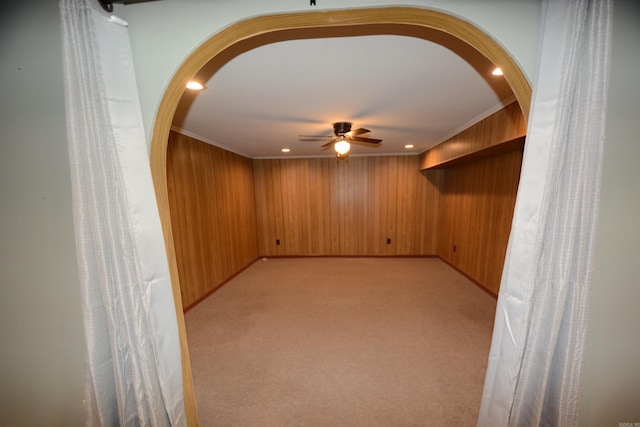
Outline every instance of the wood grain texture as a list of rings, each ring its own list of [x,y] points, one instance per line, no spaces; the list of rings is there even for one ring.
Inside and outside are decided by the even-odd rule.
[[[444,178],[440,199],[438,255],[495,295],[498,293],[515,204],[522,159],[522,151],[513,152],[455,167],[444,169]]]
[[[513,141],[521,140],[526,133],[526,121],[517,103],[511,104],[440,144],[428,150],[421,155],[420,169],[425,169],[446,166],[451,164],[464,162],[469,157],[479,158],[485,153],[485,157],[491,157],[501,150],[505,152],[522,149],[522,145],[513,145]]]
[[[251,160],[175,132],[171,132],[168,153],[168,183],[172,225],[183,306],[187,307],[207,294],[256,259],[258,254],[256,228],[255,203]]]
[[[418,31],[430,29],[446,33],[458,38],[479,52],[504,71],[506,79],[513,91],[522,110],[524,118],[528,117],[531,98],[531,88],[526,78],[516,63],[501,45],[481,30],[464,20],[441,12],[422,8],[402,7],[382,7],[378,8],[282,14],[250,18],[231,25],[220,31],[192,52],[180,66],[169,83],[159,106],[152,135],[150,154],[151,166],[160,218],[162,224],[180,337],[186,422],[191,427],[199,425],[180,293],[181,288],[176,259],[169,203],[167,175],[167,147],[171,125],[178,105],[183,95],[186,82],[210,64],[215,64],[210,68],[215,69],[234,57],[234,53],[248,48],[240,46],[248,41],[256,45],[272,43],[274,37],[287,40],[305,37],[290,31],[309,28],[322,31],[342,27],[373,32],[382,25],[392,24]]]
[[[255,183],[259,256],[296,255],[432,255],[436,253],[438,207],[438,188],[442,171],[429,171],[430,180],[418,170],[418,156],[373,156],[369,157],[354,157],[342,162],[332,158],[253,160]]]

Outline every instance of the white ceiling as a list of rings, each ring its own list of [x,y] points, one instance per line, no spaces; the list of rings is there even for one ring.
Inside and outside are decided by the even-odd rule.
[[[331,156],[331,151],[320,151],[321,142],[298,141],[298,135],[333,135],[332,122],[351,121],[354,128],[363,127],[372,131],[364,136],[384,140],[379,148],[352,146],[351,155],[400,154],[417,154],[444,140],[513,101],[513,96],[503,77],[491,76],[493,65],[466,45],[461,47],[460,42],[443,39],[449,47],[422,38],[400,35],[366,35],[361,36],[318,38],[279,41],[250,49],[234,57],[216,70],[212,76],[206,75],[205,90],[195,93],[186,92],[174,119],[174,130],[251,158]],[[415,149],[404,149],[404,144],[415,144]],[[291,149],[290,154],[282,154],[281,149],[286,147]]]

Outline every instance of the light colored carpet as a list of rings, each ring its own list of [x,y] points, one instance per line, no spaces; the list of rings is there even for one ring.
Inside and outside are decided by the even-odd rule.
[[[491,337],[496,301],[446,264],[436,258],[289,258],[258,261],[185,315],[200,421],[203,426],[474,426],[479,408]]]

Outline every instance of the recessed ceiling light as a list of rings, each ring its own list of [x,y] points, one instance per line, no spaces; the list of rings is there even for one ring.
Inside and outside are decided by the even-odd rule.
[[[205,87],[200,83],[195,81],[190,81],[186,84],[186,88],[193,90],[201,90]]]
[[[493,75],[496,76],[501,76],[503,75],[503,71],[498,67],[496,67],[492,72]]]
[[[410,149],[414,148],[414,145],[412,144],[408,144],[403,147],[406,149]]]
[[[283,148],[280,150],[284,153],[289,153],[291,151],[290,148]]]

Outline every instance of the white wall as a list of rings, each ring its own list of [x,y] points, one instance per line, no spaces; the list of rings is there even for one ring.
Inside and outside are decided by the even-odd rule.
[[[82,393],[84,377],[84,344],[72,220],[64,111],[58,2],[49,0],[3,2],[0,10],[0,131],[0,290],[0,426],[77,426],[83,424]]]
[[[622,422],[640,423],[640,165],[640,27],[640,3],[633,0],[616,0],[614,10],[614,34],[602,190],[597,237],[589,339],[581,420],[581,426],[617,426]]]
[[[258,15],[305,11],[318,11],[327,9],[374,7],[407,5],[441,10],[471,22],[496,38],[512,55],[528,77],[534,76],[538,41],[540,14],[540,0],[437,0],[409,1],[401,3],[381,0],[316,0],[317,6],[310,6],[308,0],[257,0],[231,1],[164,0],[157,2],[125,6],[115,9],[128,20],[144,122],[147,134],[151,134],[154,119],[164,90],[177,69],[194,49],[221,29],[244,19]]]

